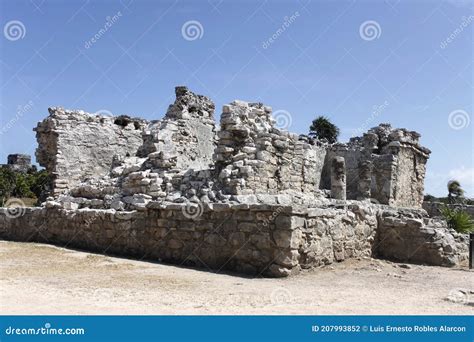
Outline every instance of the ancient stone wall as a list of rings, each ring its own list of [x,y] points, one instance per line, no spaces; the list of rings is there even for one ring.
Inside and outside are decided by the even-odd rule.
[[[146,210],[130,212],[117,212],[113,210],[65,210],[59,207],[41,208],[27,208],[21,217],[13,218],[6,215],[6,209],[0,209],[0,238],[13,240],[46,242],[94,251],[162,261],[220,271],[232,270],[253,275],[286,276],[305,268],[323,265],[353,257],[370,255],[375,232],[376,215],[361,216],[360,208],[323,210],[317,209],[292,213],[292,207],[260,204],[248,205],[215,204],[203,207],[191,207],[185,204],[175,204],[164,207],[151,203]]]
[[[151,201],[137,211],[121,211],[97,209],[65,210],[56,202],[46,202],[45,208],[22,208],[23,213],[12,215],[11,209],[0,209],[0,239],[45,242],[97,252],[168,262],[180,265],[194,266],[215,271],[231,270],[256,276],[287,276],[304,269],[324,265],[354,257],[375,256],[407,262],[449,266],[456,265],[467,258],[467,235],[461,235],[447,229],[442,221],[423,220],[423,211],[410,210],[398,211],[386,207],[349,201],[346,206],[334,203],[324,207],[308,208],[293,205],[247,204],[216,203],[206,204],[177,203],[165,205],[155,201]]]
[[[170,105],[163,119],[150,122],[123,116],[114,118],[94,116],[83,112],[51,108],[49,117],[36,127],[39,146],[36,158],[55,178],[54,198],[44,203],[44,208],[26,209],[24,215],[12,217],[6,209],[0,210],[0,237],[8,239],[42,241],[102,252],[197,266],[219,271],[227,269],[254,275],[286,276],[299,270],[350,258],[375,255],[404,261],[451,266],[464,260],[467,249],[464,239],[446,228],[445,223],[426,220],[422,210],[392,207],[421,207],[426,162],[430,151],[419,145],[419,134],[385,124],[370,129],[363,137],[353,138],[346,144],[328,144],[319,140],[286,132],[277,128],[270,108],[262,104],[236,101],[224,106],[219,131],[213,121],[214,104],[208,97],[194,94],[185,87],[176,87],[176,101]]]
[[[430,219],[423,216],[423,212],[395,210],[390,209],[383,212],[378,216],[378,223],[376,249],[375,254],[380,257],[403,262],[442,266],[454,266],[468,259],[468,234],[462,234],[458,233],[452,229],[447,228],[445,221],[441,220]]]
[[[197,170],[209,169],[213,164],[212,158],[216,144],[216,130],[214,116],[215,105],[208,97],[194,94],[185,87],[175,87],[176,99],[174,103],[170,105],[163,119],[149,124],[146,128],[143,135],[143,144],[138,154],[143,157],[152,157],[153,167],[168,168],[174,168],[180,170],[192,169]]]
[[[439,202],[434,202],[424,201],[422,206],[424,210],[426,210],[429,216],[432,217],[437,217],[441,216],[441,210],[446,204]],[[461,210],[467,212],[474,220],[474,205],[452,204],[448,204],[447,206],[452,209],[454,209]]]
[[[387,124],[372,128],[362,137],[354,138],[347,144],[338,143],[333,145],[277,129],[270,108],[262,104],[236,101],[224,106],[218,132],[213,118],[214,104],[208,97],[194,94],[185,87],[176,87],[176,100],[169,107],[163,119],[146,124],[138,119],[93,117],[85,113],[51,109],[51,115],[36,127],[39,145],[37,159],[54,176],[54,196],[68,190],[75,197],[97,199],[92,207],[100,208],[100,201],[117,203],[114,208],[127,208],[127,203],[142,203],[159,198],[169,202],[226,200],[233,195],[264,194],[309,194],[326,196],[322,190],[331,188],[331,162],[336,157],[343,157],[344,171],[337,177],[346,181],[337,198],[359,200],[371,198],[377,203],[403,207],[421,207],[426,163],[430,151],[419,145],[419,134],[403,129],[393,129]],[[105,195],[115,197],[105,200]]]
[[[91,209],[79,210],[28,208],[23,216],[10,220],[0,209],[0,218],[1,238],[22,241],[37,241],[69,246],[102,253],[136,257],[141,259],[158,260],[188,266],[194,266],[217,271],[232,270],[254,275],[263,274],[274,276],[282,276],[274,266],[273,261],[280,248],[272,242],[271,233],[277,225],[281,228],[291,229],[287,220],[278,223],[265,221],[276,207],[255,207],[243,209],[227,206],[210,211],[204,211],[201,216],[193,218],[184,205],[176,204],[163,209],[152,209],[144,211],[123,213],[110,210],[95,210]],[[283,208],[279,214],[284,217],[288,208]]]
[[[295,212],[292,218],[292,249],[287,258],[298,264],[301,268],[308,268],[332,263],[358,257],[371,257],[373,249],[377,226],[377,207],[352,203],[347,206],[333,206],[325,208],[309,208],[299,213]],[[288,258],[291,254],[292,259]]]
[[[220,182],[225,192],[233,195],[263,193],[272,194],[292,192],[306,192],[313,193],[319,190],[322,170],[326,153],[326,147],[322,145],[311,145],[294,134],[277,129],[271,116],[271,108],[258,103],[249,103],[241,101],[235,101],[230,104],[224,106],[220,124],[221,129],[218,133],[218,145],[215,152],[216,168]]]
[[[125,116],[119,117],[102,116],[89,114],[82,111],[72,111],[61,108],[49,108],[50,115],[35,127],[38,143],[38,147],[36,151],[36,157],[39,164],[44,167],[52,175],[54,184],[53,194],[57,195],[71,188],[87,178],[96,178],[106,174],[110,171],[114,156],[132,156],[136,154],[138,149],[142,144],[142,130],[146,122],[140,119],[131,119]]]
[[[26,154],[11,154],[7,156],[7,164],[0,164],[0,168],[1,167],[7,168],[13,171],[24,173],[28,172],[32,166],[31,163],[31,156]]]
[[[210,207],[193,209],[183,203],[153,208],[153,202],[147,210],[128,212],[117,212],[113,210],[65,210],[58,207],[25,209],[25,214],[14,219],[8,216],[5,209],[0,209],[0,235],[2,239],[45,242],[85,249],[101,253],[122,255],[199,267],[216,271],[231,270],[253,275],[286,276],[305,268],[323,265],[353,257],[371,255],[371,246],[375,232],[375,215],[369,223],[359,219],[355,213],[341,210],[314,210],[292,214],[292,207],[265,205],[243,205],[215,204]]]
[[[362,137],[352,138],[348,144],[335,144],[329,148],[327,161],[337,156],[344,157],[346,166],[347,178],[347,198],[357,200],[371,198],[379,203],[402,207],[421,207],[423,201],[424,181],[426,166],[430,151],[419,144],[419,133],[402,129],[393,129],[389,124],[382,124],[371,129]],[[330,174],[327,167],[323,173],[323,186],[328,187]]]
[[[204,96],[194,94],[184,87],[176,87],[176,101],[169,108],[164,118],[159,121],[152,122],[143,130],[143,144],[138,150],[137,156],[131,157],[114,156],[109,172],[100,177],[88,179],[71,188],[69,193],[57,198],[68,210],[85,207],[106,209],[131,210],[143,207],[152,200],[171,202],[183,202],[189,200],[207,202],[216,197],[213,187],[216,178],[212,161],[213,153],[216,146],[216,127],[213,119],[214,105],[211,100]]]

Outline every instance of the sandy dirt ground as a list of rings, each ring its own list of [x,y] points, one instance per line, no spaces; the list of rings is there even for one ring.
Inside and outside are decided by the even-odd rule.
[[[472,314],[474,307],[474,272],[466,269],[455,269],[399,264],[372,259],[352,260],[304,272],[296,276],[282,279],[249,278],[230,274],[217,274],[205,271],[154,263],[111,257],[55,247],[49,245],[0,241],[0,308],[2,314],[212,314],[424,314]]]

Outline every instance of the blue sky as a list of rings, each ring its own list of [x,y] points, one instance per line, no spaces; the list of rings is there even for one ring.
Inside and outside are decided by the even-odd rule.
[[[432,150],[426,181],[426,193],[445,196],[447,179],[458,178],[470,196],[474,196],[473,153],[473,38],[474,14],[472,1],[398,1],[249,1],[160,1],[128,0],[118,1],[0,0],[0,22],[3,32],[0,42],[0,163],[11,153],[34,153],[36,141],[32,128],[48,114],[47,107],[56,106],[93,112],[102,111],[139,116],[149,119],[160,119],[174,99],[174,85],[186,85],[195,92],[209,96],[214,100],[218,119],[223,104],[236,99],[261,102],[291,114],[291,132],[306,133],[313,117],[325,115],[341,128],[341,141],[347,140],[355,133],[383,122],[421,132],[423,145]]]

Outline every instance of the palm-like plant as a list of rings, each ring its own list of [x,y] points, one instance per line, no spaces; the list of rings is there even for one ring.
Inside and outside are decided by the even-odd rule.
[[[463,198],[464,194],[464,190],[463,190],[459,181],[455,180],[450,180],[447,185],[448,191],[448,198],[450,203],[454,203]]]
[[[458,232],[463,233],[469,233],[474,232],[474,222],[468,213],[464,211],[457,209],[451,209],[446,205],[441,208],[441,213],[447,222],[448,226],[454,229]]]
[[[309,135],[316,138],[321,139],[326,139],[330,143],[335,143],[339,134],[339,128],[329,121],[329,119],[323,116],[320,116],[313,120],[310,129]]]

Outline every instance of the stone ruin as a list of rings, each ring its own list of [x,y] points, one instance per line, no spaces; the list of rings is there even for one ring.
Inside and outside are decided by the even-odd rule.
[[[49,108],[50,115],[35,128],[39,145],[36,154],[37,160],[52,175],[54,182],[53,196],[40,208],[25,208],[22,216],[12,218],[7,209],[0,211],[0,236],[8,239],[41,241],[68,245],[100,252],[131,256],[205,268],[216,271],[231,270],[254,275],[286,276],[304,269],[356,257],[373,256],[408,262],[448,266],[456,265],[467,259],[467,237],[447,228],[445,221],[429,218],[422,208],[425,169],[430,151],[420,145],[418,133],[381,124],[347,143],[333,144],[278,129],[272,117],[272,107],[237,100],[223,107],[219,127],[214,120],[215,105],[208,97],[194,94],[185,87],[177,87],[175,101],[161,120],[148,121],[128,116],[107,117],[59,108]]]
[[[11,154],[7,156],[7,164],[0,164],[0,167],[9,169],[13,171],[23,173],[27,173],[32,167],[31,160],[31,156],[26,154]]]

